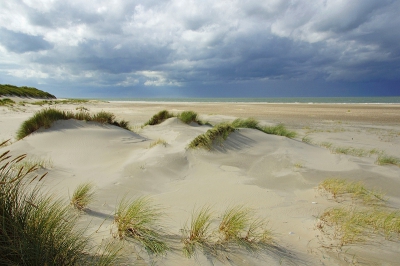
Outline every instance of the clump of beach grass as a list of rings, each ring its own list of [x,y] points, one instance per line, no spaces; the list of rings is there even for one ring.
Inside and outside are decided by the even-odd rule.
[[[163,110],[159,112],[151,117],[150,120],[145,123],[144,126],[149,125],[156,125],[161,123],[167,119],[173,117],[173,114],[172,114],[166,110]]]
[[[344,207],[339,207],[326,210],[319,218],[320,220],[319,228],[324,231],[326,225],[334,228],[334,236],[338,239],[340,246],[366,240],[369,237],[374,234],[380,234],[389,239],[395,236],[399,237],[400,231],[400,212],[379,208],[366,208]]]
[[[71,205],[75,208],[81,211],[87,208],[87,207],[93,200],[95,195],[93,183],[84,183],[79,185],[78,186],[74,191],[71,200]]]
[[[210,129],[205,133],[198,136],[193,140],[189,143],[188,147],[192,149],[199,148],[203,148],[208,150],[212,150],[213,146],[214,143],[219,142],[221,143],[222,141],[226,140],[230,133],[234,132],[235,130],[236,129],[229,124],[220,124]]]
[[[212,215],[211,211],[209,207],[206,206],[192,213],[191,222],[189,226],[186,224],[182,230],[183,235],[182,236],[182,241],[184,245],[183,252],[186,257],[190,258],[195,252],[197,247],[203,248],[203,249],[210,246],[210,242],[211,234],[210,228],[212,219]]]
[[[163,145],[165,147],[167,146],[167,142],[164,140],[159,138],[159,139],[150,143],[149,148],[149,149],[154,147],[158,145]]]
[[[158,255],[159,254],[165,254],[169,248],[166,242],[162,238],[161,234],[158,231],[159,227],[159,219],[162,214],[160,210],[157,206],[153,205],[150,199],[146,197],[141,197],[133,201],[129,201],[123,198],[119,203],[114,217],[114,221],[117,226],[119,239],[132,239],[143,245],[146,250],[150,253]]]
[[[33,167],[41,168],[46,169],[51,168],[53,165],[52,160],[48,158],[49,159],[46,159],[38,157],[28,157],[23,160],[17,163],[13,164],[13,168],[17,169],[21,169],[22,167],[26,169],[29,169]]]
[[[198,116],[198,114],[196,112],[192,111],[184,111],[178,115],[178,118],[183,122],[187,124],[191,124],[189,123],[194,122],[199,123]]]
[[[383,155],[385,154],[378,156],[377,161],[376,159],[376,164],[381,165],[395,165],[399,167],[400,167],[400,158],[398,158],[393,156]]]
[[[19,140],[27,136],[42,127],[49,128],[55,121],[73,119],[89,121],[95,121],[101,123],[108,123],[129,130],[129,123],[123,120],[119,121],[115,120],[115,117],[112,113],[104,112],[103,111],[93,115],[93,116],[86,112],[79,112],[77,113],[61,111],[56,109],[48,108],[49,109],[44,109],[37,112],[28,120],[24,121],[17,132],[17,139]]]
[[[239,119],[236,119],[231,123],[232,127],[237,128],[247,128],[260,129],[259,126],[259,121],[253,118],[249,118],[245,119],[237,118]]]
[[[41,193],[38,185],[31,184],[33,180],[41,181],[44,176],[33,175],[36,168],[13,170],[13,164],[23,161],[26,155],[21,155],[13,158],[8,151],[0,155],[0,238],[0,258],[1,264],[8,265],[85,265],[96,264],[99,260],[101,265],[114,265],[115,259],[114,255],[105,254],[99,255],[89,253],[94,248],[89,245],[89,239],[84,236],[84,231],[76,229],[77,216],[73,214],[64,202],[51,196],[47,196]]]
[[[295,131],[291,131],[287,129],[286,128],[283,124],[279,124],[275,126],[268,126],[260,127],[260,130],[267,134],[271,134],[280,136],[284,136],[290,138],[294,138],[298,135],[297,134]]]
[[[243,206],[234,206],[236,207],[229,208],[224,212],[223,216],[218,228],[219,233],[222,235],[222,244],[233,242],[241,246],[245,246],[247,249],[254,250],[260,245],[264,244],[268,244],[272,242],[272,235],[270,230],[266,229],[266,222],[262,219],[258,218],[254,218],[253,211],[250,209]]]
[[[360,200],[365,203],[384,203],[385,199],[384,195],[380,192],[373,190],[365,188],[362,182],[356,182],[348,181],[344,179],[336,178],[328,178],[323,181],[319,184],[319,188],[328,192],[331,193],[334,199],[337,199],[344,196],[349,195],[351,198]]]

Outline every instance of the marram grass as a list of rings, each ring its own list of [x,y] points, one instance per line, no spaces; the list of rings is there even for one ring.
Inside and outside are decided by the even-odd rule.
[[[49,265],[115,265],[116,252],[104,252],[96,254],[92,254],[93,247],[89,245],[90,239],[84,236],[84,232],[76,229],[77,216],[70,212],[70,208],[60,200],[42,193],[37,185],[32,188],[31,182],[36,179],[39,183],[44,176],[32,176],[36,168],[13,170],[13,164],[23,161],[25,154],[14,158],[10,157],[9,152],[5,152],[0,157],[0,261],[2,265]]]
[[[228,137],[231,132],[235,131],[235,128],[228,124],[220,124],[210,129],[205,133],[198,136],[193,140],[189,143],[188,147],[193,149],[198,148],[203,148],[208,150],[212,150],[213,148],[213,144],[224,141]]]
[[[125,199],[121,200],[117,207],[117,209],[114,217],[114,221],[117,227],[119,239],[131,239],[142,245],[150,253],[158,255],[159,254],[165,254],[169,248],[166,242],[162,239],[162,235],[158,232],[160,227],[159,220],[162,214],[159,208],[153,205],[150,199],[145,197],[141,197],[131,202]]]
[[[152,148],[158,145],[163,145],[165,147],[167,146],[167,142],[164,140],[159,138],[159,139],[150,143],[149,148]]]
[[[333,198],[336,199],[347,195],[354,199],[360,200],[365,203],[378,203],[380,204],[385,202],[385,198],[383,194],[377,191],[365,188],[362,182],[353,182],[338,178],[328,178],[320,183],[319,188],[324,190],[332,194]]]
[[[81,211],[87,208],[88,205],[93,201],[95,193],[94,194],[93,188],[93,184],[89,183],[83,183],[77,187],[73,193],[71,200],[71,205],[72,205],[77,209]]]
[[[210,245],[211,232],[210,229],[212,217],[211,211],[209,207],[204,207],[192,213],[191,221],[190,225],[185,225],[182,231],[183,235],[182,236],[182,241],[184,245],[183,250],[184,255],[189,258],[196,252],[196,248],[200,247],[204,248]]]
[[[119,121],[115,120],[115,116],[111,113],[105,112],[103,111],[96,114],[92,115],[86,112],[79,112],[77,113],[61,111],[56,109],[48,108],[49,109],[44,109],[37,112],[28,120],[24,121],[17,132],[17,139],[19,140],[29,135],[37,130],[42,127],[49,128],[55,121],[62,120],[75,119],[80,120],[93,121],[101,123],[106,123],[121,127],[125,129],[129,129],[129,123],[123,120]]]
[[[381,155],[377,157],[376,163],[379,165],[395,165],[399,167],[400,167],[400,158],[399,158],[392,156],[385,155]]]
[[[163,110],[159,112],[151,117],[150,120],[145,123],[144,126],[149,125],[156,125],[161,123],[167,119],[173,117],[173,114],[172,114],[166,110]]]
[[[397,238],[398,240],[400,233],[400,215],[399,211],[392,211],[387,209],[377,208],[369,208],[339,207],[326,210],[320,217],[320,221],[319,228],[324,231],[326,225],[334,228],[334,237],[339,240],[339,244],[342,245],[351,244],[357,242],[364,241],[376,234],[383,235],[386,239]]]
[[[218,230],[222,238],[221,244],[223,245],[232,242],[245,247],[250,250],[256,249],[260,246],[272,243],[272,235],[271,231],[266,228],[267,223],[265,220],[258,218],[254,218],[252,210],[243,206],[235,206],[226,210],[222,217]]]

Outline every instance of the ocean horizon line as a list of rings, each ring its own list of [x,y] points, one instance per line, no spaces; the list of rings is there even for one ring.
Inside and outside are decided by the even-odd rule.
[[[251,103],[305,103],[310,104],[317,103],[344,104],[400,104],[400,96],[386,96],[382,97],[261,97],[257,98],[253,97],[239,97],[235,98],[231,97],[182,97],[115,97],[105,97],[87,98],[90,99],[107,101],[128,102],[206,102],[210,103],[214,102]]]

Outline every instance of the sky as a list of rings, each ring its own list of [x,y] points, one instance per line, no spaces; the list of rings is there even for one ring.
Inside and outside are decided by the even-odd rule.
[[[59,97],[284,97],[372,96],[400,96],[400,0],[263,0],[142,0],[0,0],[0,84],[11,84],[19,86],[32,86],[49,92]]]

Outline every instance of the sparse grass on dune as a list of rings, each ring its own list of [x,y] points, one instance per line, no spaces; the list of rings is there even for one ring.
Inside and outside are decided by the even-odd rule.
[[[27,187],[34,179],[41,180],[44,176],[31,176],[36,168],[24,169],[17,171],[12,170],[14,164],[24,160],[24,155],[13,158],[6,152],[0,155],[0,250],[0,258],[1,264],[8,265],[101,265],[115,265],[116,252],[89,255],[92,248],[89,244],[89,239],[83,236],[83,232],[76,229],[77,216],[70,212],[70,208],[61,201],[41,193],[38,186],[33,187]]]
[[[163,110],[154,115],[153,116],[149,121],[144,124],[144,126],[149,125],[156,125],[161,123],[167,119],[173,117],[173,114],[169,113],[167,110]]]
[[[274,135],[283,136],[290,138],[295,138],[297,134],[296,132],[288,130],[283,124],[278,124],[280,125],[272,126],[268,126],[260,127],[259,129],[265,133]]]
[[[183,235],[182,236],[182,241],[184,245],[183,252],[185,256],[189,258],[196,252],[196,248],[204,248],[210,246],[210,242],[211,234],[210,229],[212,217],[211,211],[209,207],[204,207],[196,211],[195,210],[192,214],[190,226],[186,225],[182,231]]]
[[[259,245],[268,244],[272,243],[272,239],[270,230],[266,229],[266,223],[263,219],[255,218],[253,216],[253,211],[250,209],[243,206],[235,206],[227,209],[223,215],[218,230],[223,237],[221,244],[233,242],[241,246],[244,246],[248,249],[252,250],[256,249]]]
[[[152,148],[158,145],[164,145],[162,146],[166,147],[167,143],[166,141],[162,139],[159,139],[150,143],[149,148]]]
[[[55,109],[50,108],[41,110],[35,113],[33,117],[23,122],[18,131],[17,132],[17,140],[21,139],[27,136],[42,127],[49,128],[52,124],[54,122],[58,120],[62,120],[75,119],[80,120],[93,121],[101,123],[108,123],[125,129],[129,129],[129,123],[123,120],[119,121],[115,120],[115,116],[111,113],[101,111],[93,116],[86,112],[81,112],[75,113],[62,111]]]
[[[0,99],[0,106],[4,106],[16,104],[14,103],[16,102],[8,98],[3,98],[5,99]]]
[[[368,189],[364,186],[362,182],[354,182],[348,181],[344,179],[334,178],[328,178],[320,183],[319,188],[331,193],[334,199],[348,195],[354,199],[358,199],[363,201],[365,203],[384,203],[385,199],[384,195],[380,192]]]
[[[189,143],[188,147],[193,149],[198,148],[203,148],[208,150],[212,150],[213,146],[213,144],[217,142],[221,142],[226,139],[229,135],[231,133],[236,130],[231,125],[227,124],[220,124],[210,129],[205,133],[198,136],[193,140]]]
[[[377,157],[376,163],[379,165],[395,165],[399,167],[400,167],[400,158],[399,158],[392,156],[385,155],[381,155]]]
[[[280,124],[275,126],[260,126],[258,121],[254,118],[250,118],[244,119],[239,118],[234,120],[231,124],[232,127],[237,128],[250,128],[259,130],[267,134],[269,134],[283,136],[290,138],[292,138],[296,137],[297,133],[293,131],[286,129],[284,125]]]
[[[148,252],[154,254],[165,254],[169,248],[165,241],[162,238],[161,234],[157,231],[159,228],[159,220],[162,215],[160,209],[153,205],[149,198],[142,197],[130,202],[125,199],[121,200],[118,206],[114,217],[114,221],[117,226],[119,239],[132,239],[143,245]]]
[[[63,100],[43,100],[30,103],[33,105],[41,105],[39,106],[48,105],[65,104],[77,104],[88,103],[89,101],[90,100],[82,99],[67,99]]]
[[[343,207],[339,207],[326,210],[320,217],[320,221],[319,228],[324,231],[326,225],[333,227],[335,238],[339,240],[339,244],[341,245],[351,244],[356,242],[363,241],[375,234],[380,234],[387,238],[399,237],[400,231],[400,212],[379,208],[365,208]]]
[[[77,209],[81,211],[87,208],[88,205],[93,201],[95,193],[94,194],[93,188],[93,184],[89,183],[85,183],[78,186],[73,193],[71,200],[71,205],[72,205]]]

